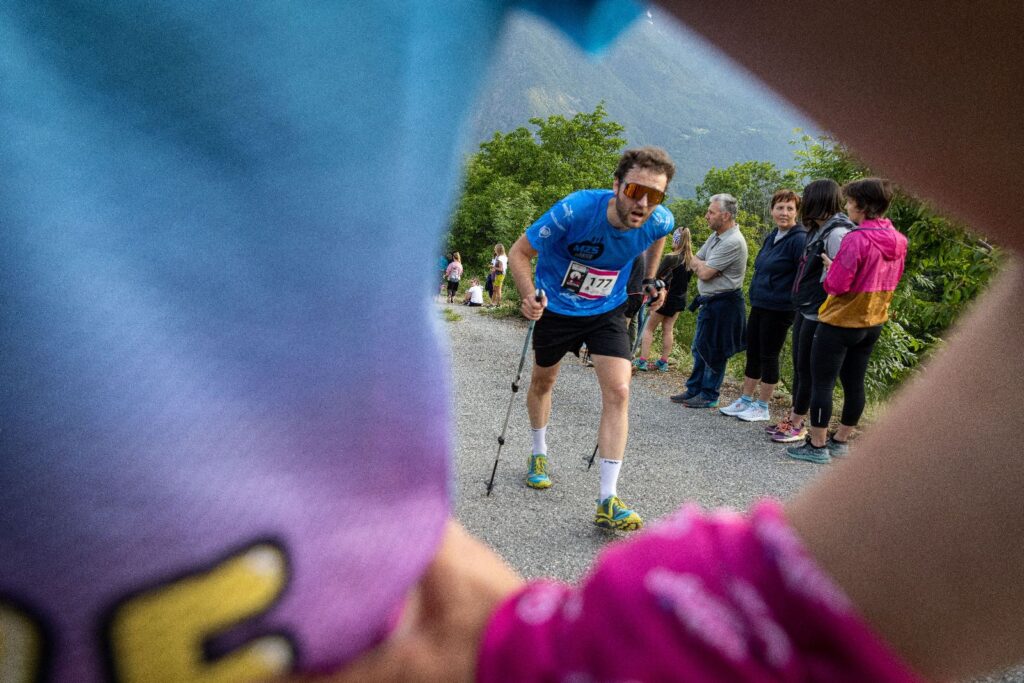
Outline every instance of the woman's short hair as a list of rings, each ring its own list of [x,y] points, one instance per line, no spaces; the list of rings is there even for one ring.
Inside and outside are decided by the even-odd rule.
[[[794,191],[783,187],[774,193],[771,199],[770,208],[774,208],[775,205],[780,202],[793,202],[797,210],[799,210],[801,206],[801,197]]]
[[[816,227],[814,221],[825,221],[841,211],[843,207],[842,193],[839,184],[831,179],[821,179],[810,182],[803,191],[801,214],[801,221],[805,226],[812,228]]]
[[[843,188],[843,194],[857,205],[858,209],[862,210],[867,218],[877,218],[883,216],[890,206],[893,196],[893,189],[892,184],[889,180],[875,177],[869,177],[847,183]]]

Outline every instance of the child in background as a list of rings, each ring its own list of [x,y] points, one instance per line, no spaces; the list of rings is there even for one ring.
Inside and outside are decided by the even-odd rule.
[[[481,286],[478,278],[473,278],[471,281],[471,285],[466,292],[463,303],[465,305],[475,307],[483,306],[483,287]]]

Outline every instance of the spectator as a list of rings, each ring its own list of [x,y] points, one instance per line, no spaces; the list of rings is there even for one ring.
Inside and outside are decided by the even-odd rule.
[[[779,358],[794,315],[791,292],[805,243],[806,230],[797,224],[800,197],[790,189],[776,191],[771,201],[771,214],[776,226],[764,239],[755,261],[755,270],[748,290],[751,307],[748,319],[746,365],[741,396],[732,404],[719,410],[722,414],[733,416],[745,421],[766,421],[770,420],[769,403],[779,379]],[[754,400],[754,392],[760,382],[759,396]]]
[[[698,297],[691,303],[690,310],[699,309],[694,339],[691,348],[694,360],[692,371],[684,392],[672,396],[671,400],[690,408],[712,408],[718,405],[719,394],[728,359],[744,349],[745,318],[746,314],[741,288],[747,263],[747,244],[734,218],[738,209],[736,199],[729,194],[717,194],[710,199],[706,217],[712,234],[691,261],[690,267],[697,276]]]
[[[793,370],[792,405],[788,418],[765,429],[768,435],[774,442],[785,443],[803,441],[807,433],[805,422],[811,395],[811,356],[813,340],[818,323],[818,310],[828,296],[822,285],[825,276],[823,255],[832,258],[837,253],[843,238],[854,225],[842,211],[842,197],[839,185],[831,179],[820,179],[810,183],[804,189],[801,211],[803,224],[808,230],[803,251],[794,281],[791,300],[796,310],[792,334],[792,358]]]
[[[474,277],[471,281],[471,285],[466,292],[463,303],[468,306],[483,306],[483,287],[479,284],[479,279]]]
[[[692,273],[690,266],[692,258],[692,246],[689,228],[677,228],[673,235],[673,251],[662,258],[656,277],[664,282],[668,288],[665,304],[651,315],[643,333],[641,344],[641,356],[633,363],[637,369],[643,371],[651,369],[648,359],[655,329],[660,326],[662,330],[662,355],[653,365],[654,369],[666,373],[669,368],[668,360],[674,345],[674,325],[680,311],[686,309],[686,296]]]
[[[493,283],[493,287],[492,306],[499,306],[502,301],[502,291],[508,264],[508,258],[505,252],[505,247],[501,242],[494,245],[493,253],[492,266],[494,274]]]
[[[811,431],[806,443],[786,449],[790,457],[819,464],[828,463],[832,457],[848,454],[848,440],[864,409],[865,399],[864,381],[871,353],[887,320],[894,292],[903,273],[908,241],[885,216],[892,199],[892,189],[889,181],[877,178],[866,178],[848,184],[844,189],[847,213],[856,226],[844,238],[834,261],[825,254],[821,257],[827,272],[823,286],[829,296],[819,309],[819,324],[814,336],[811,355]],[[836,433],[829,438],[827,431],[832,412],[832,398],[837,377],[842,381],[844,401],[841,421]]]
[[[460,282],[463,272],[463,268],[459,252],[453,252],[453,260],[448,266],[445,272],[447,283],[447,289],[448,303],[454,303],[454,299],[459,287]]]

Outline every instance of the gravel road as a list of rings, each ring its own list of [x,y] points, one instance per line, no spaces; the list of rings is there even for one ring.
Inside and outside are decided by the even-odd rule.
[[[539,492],[525,486],[526,462],[531,446],[525,399],[532,353],[528,355],[520,392],[516,395],[491,497],[484,494],[497,449],[497,439],[512,392],[511,386],[527,329],[524,320],[497,320],[469,307],[451,306],[462,320],[447,323],[453,354],[457,425],[456,514],[466,527],[485,540],[526,576],[550,576],[571,580],[581,575],[604,544],[620,535],[595,528],[592,523],[598,492],[598,465],[587,472],[585,460],[594,449],[600,410],[600,397],[595,372],[570,355],[565,358],[554,393],[548,436],[551,489]],[[649,522],[676,510],[683,501],[694,500],[707,507],[728,506],[744,509],[760,496],[788,497],[818,472],[820,466],[794,461],[782,455],[783,447],[766,439],[762,423],[745,423],[710,410],[692,410],[670,402],[668,396],[681,390],[684,374],[674,371],[638,373],[634,377],[631,394],[629,439],[618,494]],[[445,306],[436,303],[440,315]]]
[[[436,303],[439,317],[448,307],[462,319],[443,324],[451,341],[457,418],[455,514],[465,527],[489,544],[525,577],[549,576],[569,581],[579,578],[603,546],[625,534],[602,531],[592,524],[598,490],[598,466],[587,472],[585,461],[594,449],[600,409],[600,398],[595,373],[570,355],[565,358],[554,393],[552,414],[548,432],[549,470],[554,486],[538,492],[525,486],[526,462],[531,446],[525,399],[532,354],[528,354],[519,393],[515,397],[493,491],[489,497],[484,494],[497,449],[497,439],[512,394],[511,388],[527,328],[525,321],[491,318],[478,309]],[[683,501],[694,500],[706,507],[728,506],[743,509],[762,496],[788,498],[823,468],[793,460],[783,455],[783,447],[764,437],[763,423],[745,423],[712,410],[693,410],[671,403],[667,397],[680,391],[686,375],[674,368],[668,373],[647,372],[634,375],[631,393],[629,438],[618,494],[649,522],[674,511]],[[974,683],[1024,683],[1023,666]],[[732,401],[735,392],[723,396]]]

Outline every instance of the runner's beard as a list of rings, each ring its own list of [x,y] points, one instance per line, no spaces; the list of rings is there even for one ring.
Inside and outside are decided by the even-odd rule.
[[[633,229],[633,226],[631,226],[629,218],[630,218],[631,211],[625,210],[620,201],[615,201],[615,210],[620,223],[628,229]],[[646,220],[645,216],[640,225]]]

